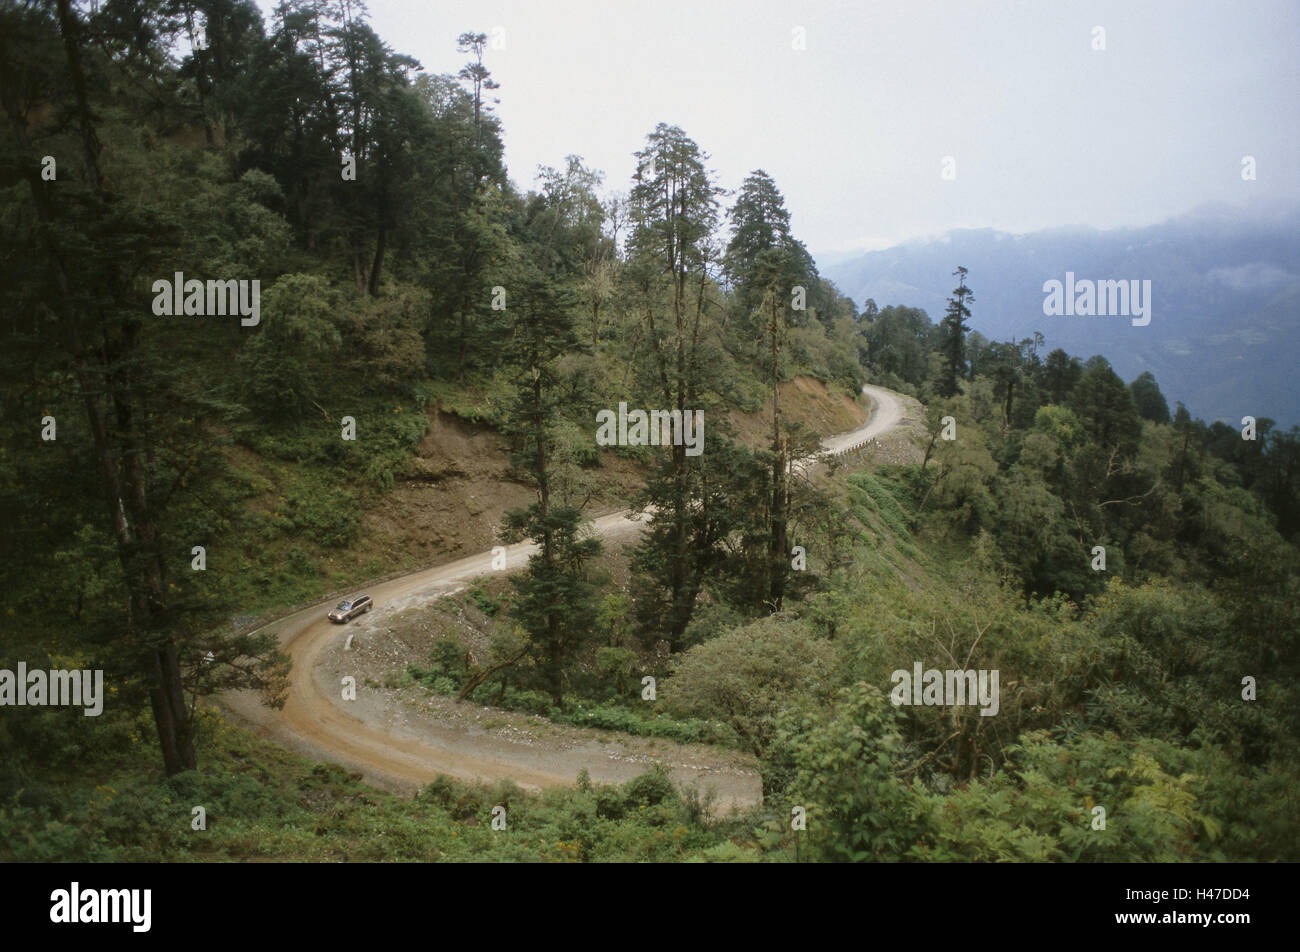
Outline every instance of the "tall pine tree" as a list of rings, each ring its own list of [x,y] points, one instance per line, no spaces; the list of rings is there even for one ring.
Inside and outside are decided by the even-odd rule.
[[[584,532],[582,510],[562,500],[556,485],[556,425],[560,417],[558,361],[565,355],[583,348],[572,319],[577,297],[539,275],[526,278],[517,292],[510,349],[516,393],[509,417],[513,464],[537,492],[535,503],[506,513],[504,537],[507,542],[529,537],[538,545],[525,573],[511,579],[519,597],[511,612],[526,633],[534,671],[557,707],[564,709],[564,696],[576,650],[593,630],[595,589],[586,578],[585,565],[602,550],[600,541]]]
[[[966,355],[966,333],[969,327],[966,321],[971,313],[967,305],[974,302],[973,294],[965,285],[966,268],[959,266],[953,274],[959,277],[959,285],[949,300],[945,316],[940,325],[940,352],[943,359],[942,370],[936,385],[936,392],[943,397],[955,396],[960,389],[959,381],[966,377],[967,366]]]

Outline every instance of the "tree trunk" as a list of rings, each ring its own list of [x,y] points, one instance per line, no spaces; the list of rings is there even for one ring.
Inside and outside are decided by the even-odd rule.
[[[377,297],[379,282],[385,254],[387,229],[385,224],[381,223],[379,227],[374,258],[369,277],[368,290],[371,297]]]
[[[157,517],[147,496],[147,474],[144,467],[147,451],[134,424],[135,417],[128,396],[132,382],[104,372],[104,382],[96,381],[81,339],[80,321],[63,256],[54,237],[52,202],[35,174],[29,180],[58,292],[57,312],[88,418],[97,463],[130,602],[126,641],[134,642],[140,632],[153,641],[152,688],[153,709],[165,766],[169,775],[195,766],[190,712],[186,709],[177,653],[167,627],[163,563],[157,545]],[[57,0],[57,14],[73,90],[87,175],[98,198],[105,198],[98,158],[99,144],[93,131],[77,37],[79,26],[67,0]],[[30,155],[30,143],[10,82],[5,81],[5,105],[23,156]],[[117,366],[129,366],[136,347],[135,330],[128,326],[104,362]],[[118,424],[117,436],[126,448],[125,456],[114,445],[102,396],[106,389],[111,397]]]
[[[496,673],[518,663],[527,653],[526,647],[513,657],[481,670],[472,675],[457,695],[457,700],[463,700]]]
[[[788,484],[786,478],[787,446],[781,432],[779,402],[779,319],[775,292],[771,296],[771,319],[769,325],[771,344],[771,369],[773,412],[773,451],[772,502],[769,553],[769,600],[775,612],[782,607],[786,578]]]

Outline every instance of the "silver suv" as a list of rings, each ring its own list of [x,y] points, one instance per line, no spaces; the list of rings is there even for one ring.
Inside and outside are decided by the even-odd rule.
[[[336,623],[346,623],[356,616],[364,612],[368,612],[374,607],[370,596],[362,594],[351,599],[340,602],[337,607],[328,614],[329,620]]]

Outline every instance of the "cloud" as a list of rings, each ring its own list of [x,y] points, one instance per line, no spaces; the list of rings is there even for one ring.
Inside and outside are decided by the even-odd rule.
[[[1206,274],[1208,279],[1238,291],[1273,291],[1286,286],[1300,282],[1300,275],[1287,271],[1267,262],[1253,262],[1248,264],[1234,267],[1220,267],[1212,269]]]

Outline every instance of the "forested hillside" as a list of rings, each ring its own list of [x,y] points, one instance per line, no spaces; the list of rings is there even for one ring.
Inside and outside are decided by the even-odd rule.
[[[45,1],[0,6],[0,93],[7,119],[0,169],[4,308],[0,581],[6,592],[0,669],[103,669],[103,714],[38,704],[0,709],[0,855],[10,859],[1041,860],[1297,860],[1300,431],[1274,427],[1264,406],[1247,428],[1197,421],[1146,373],[1126,384],[1102,355],[1079,361],[1040,335],[1000,343],[971,332],[983,276],[956,259],[940,324],[915,307],[855,303],[819,274],[760,155],[734,194],[719,187],[705,145],[667,120],[627,146],[639,169],[631,182],[610,182],[574,154],[532,173],[506,169],[485,33],[462,33],[460,73],[431,76],[371,30],[361,3],[288,0],[267,21],[249,0],[142,0],[91,5]],[[729,814],[658,767],[619,787],[583,776],[539,794],[439,779],[410,800],[375,791],[338,766],[311,764],[234,726],[219,700],[247,688],[283,704],[289,660],[256,623],[406,571],[472,553],[489,522],[500,545],[532,539],[535,554],[418,616],[438,637],[427,655],[394,661],[392,681],[436,696],[630,735],[709,745],[754,765],[763,802]],[[902,392],[923,404],[913,428],[831,464],[809,465],[822,437],[854,427],[866,383]],[[598,421],[626,405],[703,421],[697,440],[604,439]],[[914,668],[993,672],[994,697],[953,706],[896,687]],[[426,488],[466,506],[430,529],[384,532]],[[644,514],[645,529],[624,547],[605,546],[592,517],[626,505]],[[487,825],[500,804],[509,804],[509,834]],[[200,835],[190,821],[197,802],[212,820]]]

